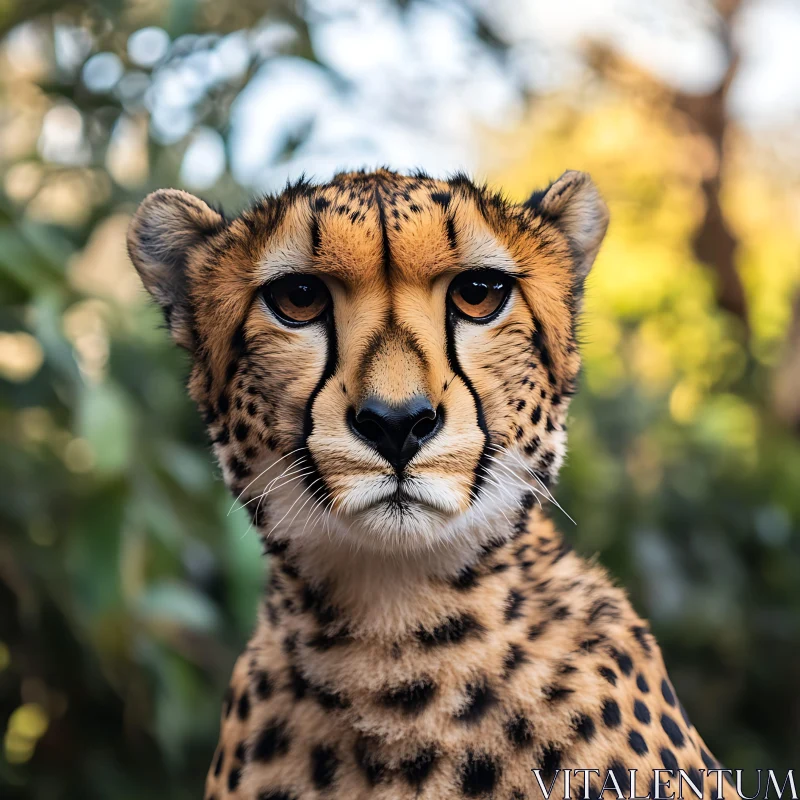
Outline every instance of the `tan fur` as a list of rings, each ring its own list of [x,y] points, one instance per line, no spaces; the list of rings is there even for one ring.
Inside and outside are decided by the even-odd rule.
[[[640,771],[639,795],[646,794],[655,768],[707,769],[716,765],[676,700],[652,634],[603,572],[572,553],[542,511],[565,451],[565,417],[580,365],[574,334],[583,283],[605,233],[608,212],[588,176],[572,171],[519,207],[459,176],[448,181],[382,171],[339,175],[321,187],[300,183],[229,221],[185,192],[159,192],[144,201],[131,226],[128,249],[145,285],[164,309],[174,339],[193,354],[190,392],[203,413],[227,482],[249,512],[270,558],[270,580],[255,633],[234,671],[223,711],[220,741],[208,778],[206,797],[268,800],[489,797],[510,800],[542,796],[531,769],[542,768],[548,783],[558,768]],[[444,422],[400,472],[351,429],[352,414],[372,397],[398,406],[412,397],[424,397]],[[261,289],[280,276],[309,271],[324,281],[333,304],[322,320],[303,327],[286,326],[266,305]],[[476,269],[502,270],[515,278],[509,301],[487,324],[460,319],[448,300],[449,285],[462,271]]]

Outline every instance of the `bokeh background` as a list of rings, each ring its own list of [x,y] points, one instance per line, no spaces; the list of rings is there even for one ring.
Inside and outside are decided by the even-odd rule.
[[[148,190],[182,186],[233,211],[304,172],[324,180],[338,168],[385,164],[442,174],[462,167],[520,199],[569,167],[590,171],[612,206],[612,227],[589,282],[582,335],[585,366],[582,392],[572,406],[571,450],[557,496],[578,524],[559,523],[583,554],[600,556],[653,625],[684,703],[719,759],[741,769],[800,767],[800,148],[800,5],[793,0],[473,0],[282,0],[219,2],[196,0],[3,0],[0,11],[0,794],[4,798],[198,798],[216,737],[220,698],[236,653],[249,635],[265,567],[241,509],[230,510],[200,422],[184,394],[187,359],[171,346],[124,253],[124,233],[131,211]]]

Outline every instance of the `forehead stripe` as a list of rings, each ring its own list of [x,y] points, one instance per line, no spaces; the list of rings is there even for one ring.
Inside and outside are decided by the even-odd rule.
[[[382,260],[384,273],[388,281],[390,279],[392,263],[390,245],[385,210],[382,201],[380,188],[380,183],[376,182],[374,190],[374,198],[377,208],[382,244]]]

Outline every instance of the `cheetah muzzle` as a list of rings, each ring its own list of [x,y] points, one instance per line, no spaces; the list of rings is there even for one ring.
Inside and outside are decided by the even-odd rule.
[[[569,172],[519,206],[459,175],[445,181],[381,170],[337,175],[329,184],[297,183],[229,220],[194,196],[173,189],[146,197],[131,223],[127,247],[145,286],[162,309],[172,338],[191,354],[190,393],[203,415],[227,485],[247,510],[269,556],[270,578],[254,635],[236,665],[223,706],[220,741],[207,778],[206,799],[311,800],[492,798],[510,800],[543,796],[533,768],[548,787],[560,768],[611,771],[626,797],[631,791],[629,769],[649,778],[636,787],[640,795],[654,792],[653,769],[675,790],[680,769],[711,798],[716,782],[706,772],[717,767],[676,697],[650,629],[601,569],[576,556],[543,513],[565,452],[565,418],[580,366],[575,334],[583,286],[607,228],[608,210],[587,174]],[[601,778],[586,780],[590,796],[599,796]]]

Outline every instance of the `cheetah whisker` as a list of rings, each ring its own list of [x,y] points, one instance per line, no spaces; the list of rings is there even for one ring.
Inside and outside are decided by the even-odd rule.
[[[236,504],[251,486],[259,480],[260,478],[281,461],[295,453],[305,449],[304,447],[299,447],[274,461],[263,470],[245,486],[233,502],[226,516],[229,516],[232,512]],[[295,461],[290,467],[296,464],[301,460],[306,458],[302,455],[300,459]]]
[[[546,497],[577,527],[577,523],[565,509],[560,504],[552,494],[548,488],[543,482],[537,473],[524,463],[519,455],[506,448],[502,448],[496,445],[489,445],[500,452],[507,454],[512,458],[532,477],[537,481],[542,488]]]
[[[323,477],[317,478],[301,491],[301,493],[279,521],[272,528],[269,533],[272,533],[285,520],[288,515],[303,496],[303,494],[316,484],[323,480]],[[308,474],[313,474],[310,470]],[[313,495],[309,495],[309,497],[313,497]]]
[[[497,445],[490,445],[491,448],[500,453],[508,456],[539,484],[541,490],[531,487],[536,492],[547,499],[552,502],[569,518],[574,522],[567,512],[558,504],[558,502],[536,472],[522,460],[518,453]],[[495,461],[507,470],[511,470],[508,465],[491,456],[488,457]],[[512,472],[520,480],[520,476]]]
[[[520,475],[515,472],[505,463],[493,456],[489,455],[488,459],[493,462],[506,471],[511,478],[515,481],[515,485],[528,491],[532,491],[536,497],[541,508],[541,497],[548,497],[523,479]]]
[[[277,485],[267,488],[256,496],[244,503],[242,507],[246,507],[252,502],[263,499],[269,494],[288,485],[297,480],[311,475],[314,471],[310,469],[287,478],[283,482]]]

